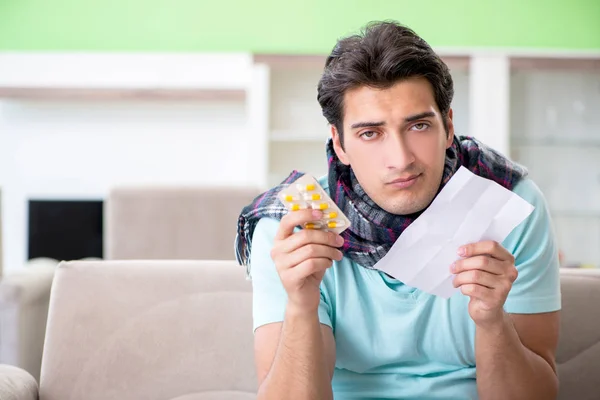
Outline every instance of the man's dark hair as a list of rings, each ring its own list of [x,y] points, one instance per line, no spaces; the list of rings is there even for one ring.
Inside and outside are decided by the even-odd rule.
[[[359,34],[340,39],[326,60],[324,71],[318,85],[318,101],[321,106],[323,114],[329,123],[336,127],[343,145],[343,125],[344,95],[347,90],[362,86],[384,89],[389,88],[399,81],[413,77],[425,77],[433,87],[434,98],[441,114],[446,132],[448,132],[447,118],[454,92],[452,78],[448,67],[426,42],[412,30],[394,21],[370,22]]]

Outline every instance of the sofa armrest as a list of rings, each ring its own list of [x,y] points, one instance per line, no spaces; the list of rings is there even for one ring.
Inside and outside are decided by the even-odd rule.
[[[34,378],[26,371],[16,367],[7,365],[0,365],[0,399],[5,400],[38,400],[38,385]]]
[[[0,364],[13,365],[24,369],[30,373],[35,379],[39,379],[40,370],[50,295],[55,266],[32,266],[15,273],[5,275],[0,282]]]
[[[50,290],[55,270],[56,265],[43,265],[24,268],[24,269],[17,272],[4,275],[0,281],[0,305],[12,303],[27,304],[34,304],[40,302],[46,302],[49,298]]]

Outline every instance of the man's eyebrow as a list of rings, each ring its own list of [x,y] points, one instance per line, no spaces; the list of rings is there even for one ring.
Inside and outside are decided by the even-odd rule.
[[[425,112],[413,115],[405,118],[405,122],[412,122],[425,118],[435,117],[436,114],[434,112],[428,111],[430,112]]]
[[[386,123],[384,121],[374,122],[370,122],[366,121],[368,122],[360,122],[352,124],[351,127],[353,129],[371,127],[377,127],[384,126]]]
[[[351,129],[355,129],[371,127],[378,127],[386,125],[385,121],[378,121],[376,122],[366,121],[364,122],[358,122],[351,125]],[[424,112],[417,114],[412,115],[405,118],[405,122],[413,122],[425,118],[435,117],[436,113],[429,111],[428,112]]]

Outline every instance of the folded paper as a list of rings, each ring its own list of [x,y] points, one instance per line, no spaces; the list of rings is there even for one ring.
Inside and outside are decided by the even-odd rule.
[[[461,258],[457,253],[459,247],[471,243],[488,240],[503,242],[510,233],[515,228],[531,214],[534,209],[532,205],[511,191],[492,181],[475,175],[464,167],[460,167],[427,209],[403,232],[386,255],[374,267],[384,272],[407,285],[444,298],[449,298],[458,290],[452,286],[453,275],[450,271],[450,265]]]

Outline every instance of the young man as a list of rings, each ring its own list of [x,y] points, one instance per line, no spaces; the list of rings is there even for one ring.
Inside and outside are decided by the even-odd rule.
[[[428,44],[409,29],[394,23],[370,24],[362,34],[340,40],[328,58],[318,89],[318,100],[331,127],[331,138],[327,145],[329,172],[320,182],[353,224],[339,236],[329,232],[295,228],[320,216],[320,212],[308,209],[287,213],[276,196],[282,185],[264,193],[241,212],[237,259],[250,269],[254,290],[255,355],[259,384],[258,399],[335,400],[362,399],[457,399],[546,400],[556,398],[558,385],[554,355],[557,344],[560,302],[558,253],[545,200],[522,168],[473,139],[454,135],[452,108],[453,85],[449,70]],[[448,300],[424,293],[373,268],[407,226],[421,214],[461,165],[478,175],[498,182],[535,206],[535,211],[502,242],[465,243],[458,251],[461,260],[448,267],[455,274],[454,285],[461,290]],[[294,172],[284,183],[289,184],[301,174]]]

